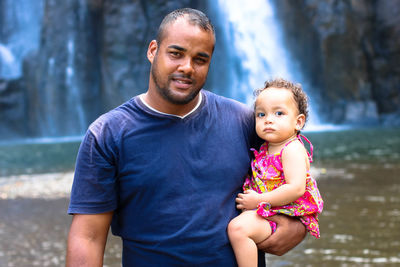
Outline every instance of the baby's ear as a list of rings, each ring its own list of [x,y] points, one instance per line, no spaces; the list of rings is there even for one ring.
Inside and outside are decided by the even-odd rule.
[[[296,124],[295,129],[298,131],[300,131],[304,126],[306,119],[304,114],[299,114],[296,119]]]

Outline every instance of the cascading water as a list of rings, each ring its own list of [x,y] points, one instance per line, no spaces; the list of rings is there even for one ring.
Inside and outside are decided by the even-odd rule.
[[[39,46],[41,23],[43,8],[43,0],[37,0],[33,1],[29,0],[2,0],[0,6],[0,79],[14,79],[20,77],[22,74],[22,63],[24,58],[29,52],[37,50]]]
[[[239,100],[249,103],[253,103],[253,98],[252,93],[254,89],[262,87],[265,81],[272,78],[280,77],[301,83],[304,89],[307,91],[307,85],[294,61],[289,59],[289,53],[286,51],[283,39],[281,35],[281,28],[274,15],[274,11],[272,3],[268,0],[254,0],[246,4],[239,0],[218,0],[218,18],[219,22],[222,26],[224,38],[227,40],[227,44],[234,46],[234,51],[239,59],[237,66],[233,67],[237,69],[230,74],[231,86],[230,96]],[[311,128],[315,125],[319,123],[312,109],[307,127]],[[314,105],[311,95],[311,105]]]
[[[11,78],[18,77],[20,73],[19,63],[18,65],[16,62],[16,60],[13,54],[8,47],[2,44],[0,44],[0,77],[3,78]]]
[[[0,137],[10,138],[25,137],[45,137],[82,136],[91,121],[99,115],[99,105],[94,101],[99,99],[100,91],[98,71],[100,67],[93,62],[98,62],[94,41],[92,37],[97,28],[95,22],[89,13],[87,0],[71,0],[59,2],[40,0],[1,0],[0,6],[0,110],[5,120],[0,115]]]
[[[0,138],[81,136],[89,124],[104,111],[104,106],[111,107],[117,105],[116,101],[111,102],[107,92],[114,90],[111,95],[121,100],[118,89],[126,82],[117,73],[126,73],[119,68],[129,69],[129,74],[144,68],[126,67],[125,58],[116,53],[104,53],[116,46],[111,38],[100,39],[114,32],[109,29],[104,32],[100,25],[104,23],[100,6],[88,4],[86,0],[71,0],[59,2],[40,0],[1,0],[0,5]],[[274,15],[273,1],[263,0],[252,0],[249,5],[238,0],[209,1],[207,13],[214,16],[213,22],[218,25],[217,43],[222,41],[217,48],[213,56],[213,63],[208,80],[213,92],[252,104],[252,91],[262,86],[265,80],[279,76],[302,83],[305,89],[309,88],[294,63],[289,57],[281,35],[282,31]],[[310,111],[311,117],[306,129],[317,124],[315,112]],[[108,69],[117,74],[114,80],[107,76]],[[140,77],[131,80],[138,83],[144,80]],[[316,108],[311,98],[311,107]],[[131,34],[126,30],[125,35]]]
[[[67,44],[68,55],[67,60],[67,66],[65,70],[66,74],[65,75],[66,79],[65,83],[67,88],[69,88],[70,92],[67,98],[67,105],[71,107],[76,106],[75,110],[78,121],[77,121],[80,132],[84,131],[86,127],[85,117],[85,113],[83,108],[83,104],[81,99],[81,95],[79,93],[79,89],[76,80],[74,63],[75,49],[75,45],[73,37],[70,37]]]

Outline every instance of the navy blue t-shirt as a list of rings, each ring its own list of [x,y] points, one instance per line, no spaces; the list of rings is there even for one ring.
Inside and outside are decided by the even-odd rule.
[[[113,211],[112,232],[123,239],[123,266],[236,266],[235,258],[226,233],[226,228],[230,220],[239,214],[235,207],[235,196],[240,192],[245,176],[249,169],[251,156],[249,150],[255,137],[253,112],[241,103],[216,95],[207,91],[202,91],[203,97],[200,106],[191,114],[183,118],[171,115],[161,114],[150,109],[137,97],[98,118],[89,128],[78,153],[75,175],[68,213],[91,214]]]

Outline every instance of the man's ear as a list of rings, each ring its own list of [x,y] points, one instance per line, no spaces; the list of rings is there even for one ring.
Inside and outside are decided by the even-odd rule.
[[[297,131],[300,131],[303,127],[305,123],[305,121],[306,119],[304,114],[299,114],[296,119],[296,125],[295,127]]]
[[[158,46],[156,40],[152,40],[149,45],[148,48],[147,53],[147,57],[151,64],[152,64],[154,59],[157,52]]]

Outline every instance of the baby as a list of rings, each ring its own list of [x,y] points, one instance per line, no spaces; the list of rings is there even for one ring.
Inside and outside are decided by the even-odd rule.
[[[276,230],[276,224],[266,218],[278,214],[298,217],[312,235],[319,238],[318,214],[322,212],[323,202],[315,180],[310,175],[310,163],[312,159],[313,146],[300,132],[306,122],[308,113],[308,104],[307,97],[300,85],[281,79],[266,82],[264,88],[255,91],[256,98],[255,107],[256,134],[265,141],[258,151],[254,151],[255,157],[251,164],[253,174],[247,177],[243,187],[244,191],[236,197],[237,208],[243,211],[240,215],[233,219],[228,226],[228,234],[239,266],[257,266],[257,248],[256,244],[265,240]],[[310,154],[306,149],[301,138],[310,144]]]

